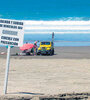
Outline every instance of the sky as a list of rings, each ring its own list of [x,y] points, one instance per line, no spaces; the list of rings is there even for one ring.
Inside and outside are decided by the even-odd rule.
[[[21,20],[23,19],[24,20],[60,20],[60,18],[67,17],[83,17],[84,20],[88,20],[90,16],[90,12],[89,14],[90,8],[90,0],[0,0],[0,17],[5,18],[9,18]]]
[[[0,18],[10,19],[23,20],[25,23],[25,33],[49,33],[53,32],[60,33],[90,33],[90,28],[89,30],[90,24],[90,0],[0,0]]]

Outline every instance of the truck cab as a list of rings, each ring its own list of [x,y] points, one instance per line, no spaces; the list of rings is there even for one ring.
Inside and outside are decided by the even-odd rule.
[[[44,42],[40,42],[40,46],[39,46],[37,54],[40,55],[44,54],[47,55],[54,55],[54,47],[53,42],[49,41],[42,41]]]

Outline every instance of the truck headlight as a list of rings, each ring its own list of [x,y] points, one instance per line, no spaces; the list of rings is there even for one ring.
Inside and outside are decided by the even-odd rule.
[[[47,50],[50,50],[52,48],[47,48]]]

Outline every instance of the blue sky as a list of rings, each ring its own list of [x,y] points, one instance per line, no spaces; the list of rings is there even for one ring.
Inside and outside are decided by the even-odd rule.
[[[69,17],[83,17],[84,20],[88,20],[90,16],[90,0],[0,0],[0,17],[3,18],[19,19],[22,20],[20,19],[27,20],[59,20],[61,18],[66,17],[64,18]]]

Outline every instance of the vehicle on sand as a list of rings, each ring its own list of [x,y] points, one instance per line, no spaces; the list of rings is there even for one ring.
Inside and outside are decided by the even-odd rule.
[[[37,52],[37,55],[54,55],[54,47],[53,42],[49,41],[42,41],[44,42],[40,42],[40,45]]]

